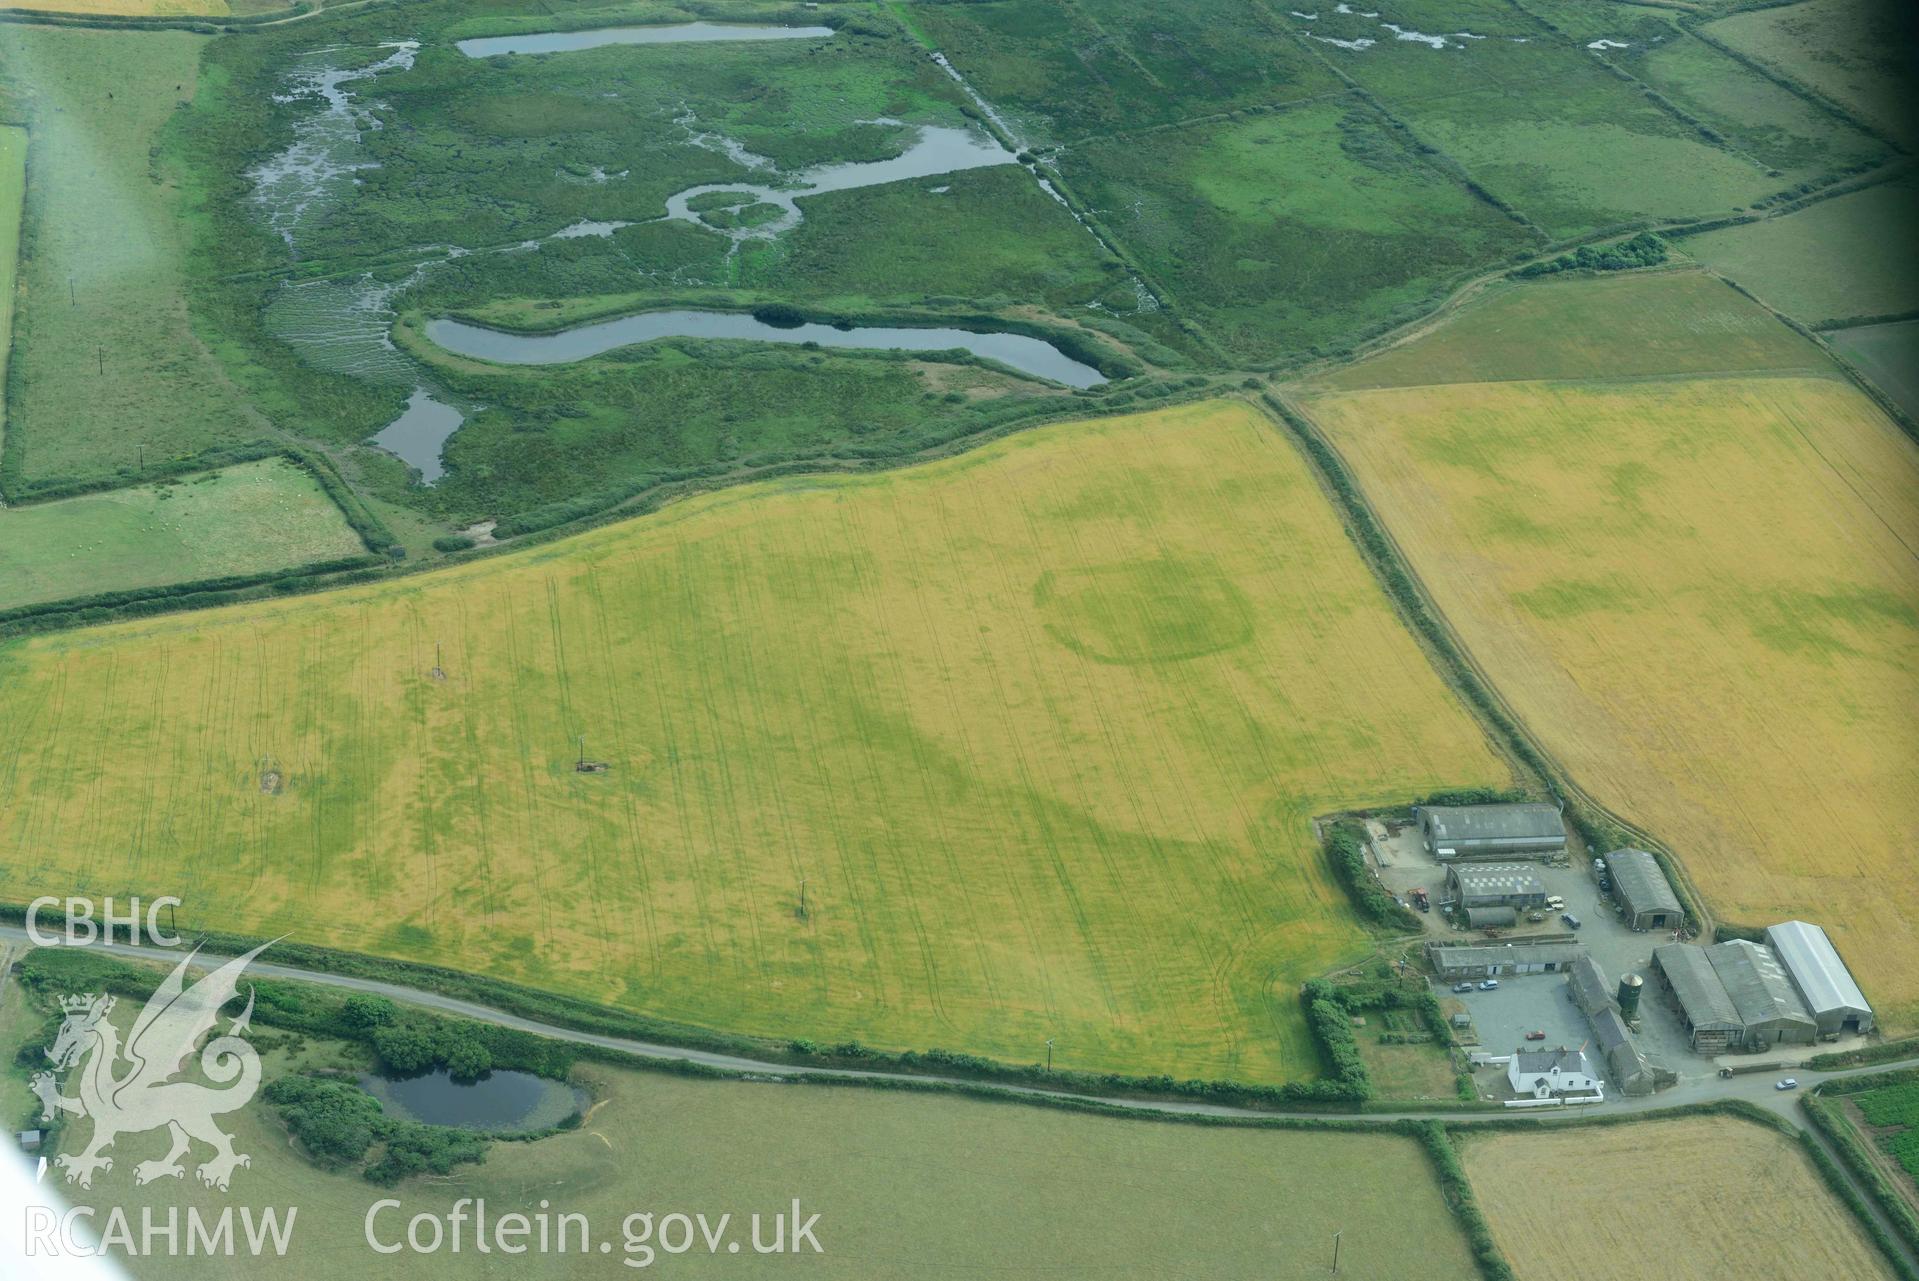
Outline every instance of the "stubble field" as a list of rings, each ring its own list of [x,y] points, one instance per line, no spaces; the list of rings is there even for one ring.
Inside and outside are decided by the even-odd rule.
[[[1615,1126],[1469,1138],[1460,1152],[1480,1206],[1520,1281],[1544,1281],[1571,1276],[1591,1281],[1645,1276],[1648,1260],[1658,1259],[1658,1275],[1681,1281],[1713,1281],[1733,1274],[1759,1281],[1800,1281],[1806,1277],[1891,1278],[1893,1273],[1847,1209],[1830,1193],[1798,1145],[1772,1129],[1734,1118],[1702,1117]],[[1594,1191],[1585,1211],[1569,1214],[1564,1198],[1513,1171],[1576,1168]]]
[[[1425,583],[1495,685],[1583,788],[1673,846],[1722,919],[1760,925],[1799,915],[1831,930],[1886,1024],[1910,1028],[1919,1017],[1919,937],[1905,908],[1919,888],[1907,850],[1919,835],[1919,734],[1907,712],[1919,695],[1919,594],[1912,565],[1919,542],[1919,453],[1862,394],[1837,379],[1784,376],[1633,383],[1467,383],[1333,395],[1312,405]]]
[[[1217,403],[1030,431],[953,460],[871,477],[787,481],[695,498],[652,518],[446,573],[302,600],[38,639],[0,649],[0,718],[16,728],[0,751],[0,898],[114,889],[181,895],[184,920],[438,962],[736,1032],[959,1048],[1030,1063],[1054,1037],[1061,1066],[1277,1081],[1318,1071],[1296,1000],[1297,983],[1366,947],[1311,838],[1310,814],[1444,786],[1505,782],[1507,772],[1403,630],[1289,443],[1247,406]],[[575,772],[580,737],[606,774]]]

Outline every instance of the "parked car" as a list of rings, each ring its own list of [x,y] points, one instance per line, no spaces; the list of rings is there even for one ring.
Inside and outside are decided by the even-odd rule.
[[[1570,912],[1561,913],[1561,920],[1568,928],[1576,930],[1581,928],[1581,922],[1579,918]]]
[[[1555,911],[1559,911],[1565,909],[1565,901],[1562,896],[1552,895],[1546,899],[1545,904],[1548,909]]]
[[[1453,992],[1458,993],[1470,992],[1474,990],[1475,985],[1469,981],[1462,981],[1453,985]]]
[[[1499,983],[1497,979],[1489,978],[1480,982],[1478,985],[1479,990],[1486,991],[1494,990],[1499,987]]]
[[[1546,1039],[1546,1032],[1543,1030],[1534,1030],[1525,1033],[1525,1040],[1530,1041],[1542,1041]]]
[[[1781,1091],[1791,1090],[1797,1088],[1798,1084],[1796,1078],[1788,1077],[1776,1082],[1775,1089]]]

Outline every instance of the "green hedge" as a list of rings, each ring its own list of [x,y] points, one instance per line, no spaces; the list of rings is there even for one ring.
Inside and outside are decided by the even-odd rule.
[[[1902,1281],[1919,1281],[1919,1269],[1914,1268],[1896,1237],[1886,1229],[1839,1165],[1809,1132],[1798,1135],[1806,1153],[1831,1191],[1852,1213]]]
[[[1815,1055],[1804,1064],[1811,1070],[1828,1071],[1867,1066],[1907,1058],[1919,1058],[1919,1037],[1877,1042],[1862,1049]],[[1853,1093],[1857,1081],[1872,1080],[1882,1083],[1898,1074],[1886,1073],[1870,1077],[1850,1078],[1843,1082],[1828,1083],[1824,1088],[1830,1092]]]
[[[1341,458],[1316,429],[1270,392],[1261,398],[1300,445],[1336,499],[1353,538],[1409,626],[1441,657],[1454,685],[1508,752],[1524,769],[1547,784],[1569,822],[1588,847],[1605,851],[1631,844],[1645,846],[1660,860],[1690,922],[1703,920],[1670,859],[1645,836],[1636,836],[1575,793],[1570,795],[1555,765],[1542,754],[1484,684],[1423,596]],[[1467,795],[1457,792],[1434,795]]]
[[[1515,278],[1528,278],[1569,271],[1611,272],[1655,266],[1665,262],[1668,256],[1665,242],[1653,232],[1643,232],[1629,239],[1603,248],[1593,245],[1583,245],[1571,253],[1548,260],[1530,264],[1511,273]]]
[[[1365,837],[1359,823],[1343,820],[1328,825],[1323,843],[1324,849],[1336,877],[1346,890],[1356,913],[1364,920],[1378,926],[1399,931],[1418,931],[1423,927],[1419,917],[1388,893],[1366,866],[1364,855]]]
[[[1493,1238],[1490,1227],[1478,1207],[1470,1183],[1444,1125],[1436,1120],[1414,1123],[1412,1131],[1432,1162],[1442,1196],[1461,1225],[1482,1275],[1488,1281],[1515,1281],[1512,1268]]]
[[[1813,1125],[1834,1147],[1853,1176],[1863,1185],[1909,1249],[1919,1253],[1919,1218],[1906,1198],[1871,1157],[1859,1132],[1844,1115],[1839,1105],[1826,1100],[1822,1095],[1833,1091],[1830,1084],[1818,1092],[1801,1097],[1801,1105]],[[1901,1080],[1912,1079],[1907,1073]]]
[[[578,1031],[681,1048],[695,1048],[771,1062],[956,1076],[1040,1085],[1050,1089],[1100,1091],[1120,1095],[1188,1098],[1247,1107],[1352,1107],[1368,1098],[1370,1087],[1355,1088],[1351,1081],[1330,1079],[1272,1085],[1113,1073],[1049,1072],[1040,1064],[1018,1065],[942,1049],[893,1052],[849,1042],[833,1045],[804,1040],[778,1041],[753,1038],[627,1012],[462,971],[346,952],[282,940],[274,944],[273,962],[325,974],[339,974],[432,992],[484,1005],[500,1012]],[[261,938],[217,932],[190,931],[209,951],[233,956],[264,942]],[[1349,1023],[1314,1025],[1315,1034],[1328,1038],[1322,1050],[1329,1062],[1347,1062],[1339,1044],[1356,1046]],[[541,1071],[533,1061],[518,1059],[494,1046],[500,1067],[526,1063],[524,1070]],[[597,1057],[592,1050],[517,1032],[540,1045],[565,1044],[574,1056]],[[24,906],[0,903],[0,919],[24,920]],[[616,1050],[605,1054],[625,1062],[632,1057]],[[648,1060],[677,1071],[679,1066]]]

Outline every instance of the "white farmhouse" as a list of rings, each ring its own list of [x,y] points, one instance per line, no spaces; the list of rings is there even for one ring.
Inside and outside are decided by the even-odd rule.
[[[1562,1048],[1552,1050],[1519,1050],[1513,1055],[1508,1067],[1509,1084],[1516,1095],[1544,1099],[1568,1095],[1603,1095],[1603,1086],[1590,1059],[1583,1048],[1576,1050]]]

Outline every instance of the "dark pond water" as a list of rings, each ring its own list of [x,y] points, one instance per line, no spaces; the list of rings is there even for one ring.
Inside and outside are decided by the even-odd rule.
[[[404,1080],[363,1074],[359,1084],[380,1100],[387,1114],[426,1124],[503,1132],[525,1132],[550,1128],[586,1106],[585,1092],[568,1084],[517,1071],[492,1071],[474,1082],[455,1082],[445,1069]]]
[[[416,388],[409,398],[406,410],[372,439],[371,443],[397,456],[420,471],[422,483],[431,485],[444,475],[441,457],[445,441],[464,423],[461,410],[435,400],[425,389]]]
[[[447,319],[429,321],[425,333],[432,342],[457,355],[507,364],[557,364],[581,360],[623,347],[669,337],[740,339],[793,344],[816,342],[822,347],[922,351],[963,349],[1027,373],[1075,387],[1089,387],[1106,381],[1097,369],[1068,356],[1048,342],[1020,334],[974,332],[953,328],[863,326],[845,330],[816,322],[781,328],[741,313],[693,310],[663,310],[584,325],[548,334],[513,334]]]
[[[675,25],[624,27],[459,40],[455,46],[468,57],[483,58],[501,54],[533,54],[582,50],[612,45],[622,45],[813,38],[833,36],[833,28],[822,26],[764,26],[699,22]]]

